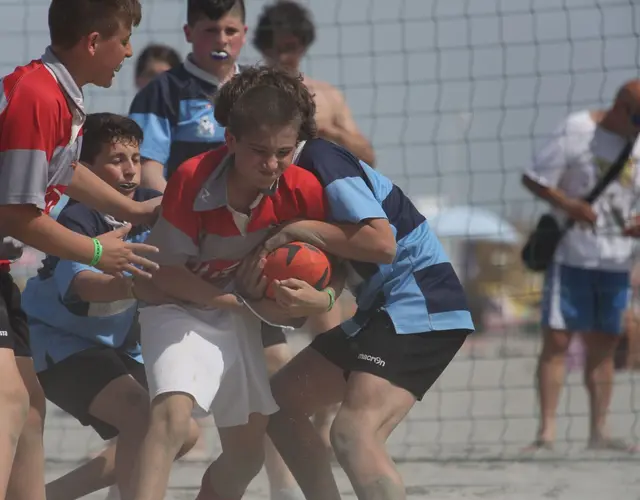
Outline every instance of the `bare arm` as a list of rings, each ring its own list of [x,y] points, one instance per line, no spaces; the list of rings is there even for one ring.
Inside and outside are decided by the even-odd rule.
[[[390,264],[395,259],[396,247],[395,237],[387,219],[370,219],[359,224],[330,224],[325,222],[310,220],[305,220],[294,222],[285,226],[276,234],[265,242],[266,249],[270,251],[288,242],[299,240],[305,241],[325,251],[344,259],[375,263]]]
[[[536,182],[527,175],[523,175],[521,179],[522,185],[536,197],[548,203],[554,207],[566,211],[566,207],[570,204],[571,200],[563,191],[553,187],[544,186]]]
[[[94,251],[94,245],[91,238],[77,233],[59,224],[49,216],[44,214],[34,205],[1,205],[0,210],[0,234],[8,235],[42,252],[57,256],[63,259],[84,263],[89,263],[93,259]]]
[[[138,203],[120,193],[97,176],[83,164],[76,163],[73,177],[66,193],[72,198],[100,212],[109,214],[119,219],[136,224],[154,222],[149,220],[152,206],[160,204],[161,198],[157,198],[144,203]]]
[[[91,271],[80,271],[74,278],[69,289],[82,300],[86,302],[103,302],[105,303],[134,298],[132,287],[132,282],[131,278],[117,277]]]
[[[590,204],[581,199],[570,198],[560,189],[553,187],[541,185],[526,175],[523,175],[522,180],[523,186],[538,198],[545,201],[554,207],[566,213],[569,218],[578,222],[585,222],[591,224],[596,222],[597,216]]]
[[[334,103],[336,114],[335,123],[336,127],[328,132],[327,138],[339,144],[372,167],[374,167],[375,161],[375,154],[372,146],[359,129],[353,117],[352,113],[341,92],[335,89]]]
[[[239,308],[243,307],[234,294],[227,293],[215,286],[205,281],[191,272],[185,266],[161,266],[159,270],[154,274],[153,283],[164,293],[179,300],[195,304],[205,308]]]
[[[329,286],[331,288],[335,291],[336,298],[340,296],[344,289],[346,281],[346,268],[343,262],[340,260],[334,258],[331,259],[332,265],[332,274]]]
[[[154,160],[144,159],[142,166],[142,177],[141,186],[149,188],[164,193],[167,182],[164,173],[164,166],[160,163]]]
[[[53,255],[65,260],[88,264],[93,260],[95,249],[93,239],[75,232],[63,226],[33,205],[0,205],[0,234],[10,236],[42,252]],[[149,245],[138,243],[130,243],[121,241],[130,227],[125,227],[103,234],[97,238],[102,244],[102,256],[96,267],[109,274],[115,274],[125,271],[144,277],[150,277],[148,273],[134,266],[136,264],[150,270],[155,270],[157,265],[145,258],[136,255],[133,251],[150,252],[156,252],[156,248]]]

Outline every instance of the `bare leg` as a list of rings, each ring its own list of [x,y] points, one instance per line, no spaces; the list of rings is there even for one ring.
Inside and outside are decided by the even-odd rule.
[[[540,417],[540,424],[537,437],[532,447],[549,447],[555,439],[556,429],[556,413],[565,375],[565,361],[571,338],[571,332],[563,330],[554,330],[548,329],[544,331],[542,351],[539,357],[537,373],[538,392],[541,416]]]
[[[615,350],[619,341],[619,336],[611,334],[599,333],[589,333],[584,336],[587,352],[587,356],[584,375],[584,381],[589,395],[590,409],[590,434],[589,443],[592,448],[617,448],[617,440],[612,440],[606,429],[606,419],[611,400],[613,389],[613,381],[615,372],[614,361]]]
[[[151,416],[149,428],[145,436],[133,477],[135,500],[163,500],[166,493],[172,462],[189,437],[191,421],[191,413],[195,402],[189,395],[182,393],[166,393],[155,398],[151,405]]]
[[[0,390],[0,499],[5,500],[13,463],[19,439],[29,411],[29,393],[18,368],[13,350],[6,348],[0,348]]]
[[[264,463],[270,486],[270,496],[271,500],[283,500],[300,497],[301,493],[299,492],[297,483],[282,458],[269,438],[265,436],[265,459]],[[268,371],[270,377],[283,368],[292,357],[290,348],[285,342],[267,347],[264,350],[266,358]]]
[[[349,477],[359,500],[402,500],[406,498],[404,485],[402,479],[386,449],[386,441],[391,433],[407,414],[416,402],[415,397],[410,393],[377,376],[366,373],[354,372],[349,377],[345,399],[334,421],[331,431],[332,444],[339,462]]]
[[[43,432],[46,406],[44,394],[37,379],[31,358],[17,357],[16,362],[20,374],[28,391],[30,404],[26,419],[17,446],[9,483],[7,497],[13,500],[45,500]]]
[[[330,312],[322,315],[315,316],[310,318],[307,324],[313,337],[328,331],[354,315],[356,310],[356,305],[352,296],[348,295],[341,295],[334,307]],[[330,431],[333,420],[339,408],[339,405],[329,405],[318,410],[313,417],[313,422],[324,443],[328,450],[331,450]]]
[[[109,446],[93,459],[47,485],[47,500],[73,500],[115,484],[124,497],[131,496],[130,485],[134,464],[146,432],[150,416],[149,396],[147,390],[131,376],[121,376],[109,383],[94,399],[89,409],[91,415],[118,429],[119,438],[110,440]],[[194,422],[192,426],[195,432],[181,449],[182,454],[194,444],[197,434],[197,427]]]
[[[254,413],[250,415],[247,425],[219,428],[219,432],[222,449],[222,453],[211,465],[204,474],[201,490],[196,500],[232,499],[240,499],[250,483],[259,472],[264,462],[264,441],[268,416]]]
[[[331,363],[311,347],[307,347],[272,378],[271,384],[274,397],[281,410],[270,417],[268,428],[269,435],[302,489],[307,500],[339,500],[340,496],[332,471],[328,451],[309,419],[318,410],[328,405],[335,404],[342,400],[346,385],[342,370]]]
[[[115,465],[116,461],[116,441],[114,441],[97,456],[66,474],[52,481],[46,485],[46,500],[73,500],[81,498],[92,493],[108,487],[116,483]]]

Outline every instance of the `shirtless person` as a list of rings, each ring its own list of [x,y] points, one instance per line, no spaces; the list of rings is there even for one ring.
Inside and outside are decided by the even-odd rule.
[[[315,40],[315,28],[309,11],[303,6],[294,1],[284,0],[266,6],[259,17],[253,40],[254,47],[259,51],[267,64],[293,72],[299,72],[302,59]],[[374,166],[374,154],[372,146],[359,130],[342,93],[331,84],[304,76],[304,82],[315,96],[316,106],[316,122],[320,136],[341,145],[370,166]]]
[[[301,61],[315,40],[315,29],[310,12],[303,6],[294,1],[284,0],[267,5],[263,10],[258,20],[253,41],[254,46],[261,54],[266,63],[299,74]],[[316,120],[319,136],[341,145],[370,166],[374,166],[374,154],[372,146],[360,131],[355,121],[342,93],[331,84],[304,76],[304,82],[314,96],[316,105]],[[311,318],[307,324],[313,336],[335,327],[354,313],[356,304],[344,294],[330,313]],[[280,331],[263,332],[263,340],[269,368],[272,373],[282,367],[292,357],[284,336]],[[331,409],[315,415],[315,422],[328,448],[329,446],[329,430],[333,411]]]

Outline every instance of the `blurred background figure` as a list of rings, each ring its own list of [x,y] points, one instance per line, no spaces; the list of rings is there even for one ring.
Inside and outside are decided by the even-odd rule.
[[[151,44],[145,47],[136,60],[135,73],[135,85],[137,90],[141,90],[145,86],[158,75],[181,64],[182,58],[176,50],[168,46],[159,44]]]
[[[316,31],[310,11],[295,1],[282,0],[265,6],[258,20],[253,40],[253,44],[268,65],[280,67],[290,72],[299,73],[302,60],[316,39]],[[369,141],[360,131],[342,93],[335,87],[327,82],[313,79],[304,74],[304,82],[315,95],[316,107],[316,120],[320,136],[343,146],[368,165],[373,166],[375,161],[373,149]]]
[[[564,379],[567,353],[574,333],[581,333],[585,349],[584,381],[589,395],[590,424],[588,445],[594,450],[629,451],[635,449],[623,441],[610,436],[606,424],[613,388],[615,352],[625,329],[625,313],[629,304],[630,276],[634,243],[633,238],[640,237],[640,218],[634,213],[640,191],[639,147],[636,141],[640,128],[640,80],[631,80],[618,89],[613,106],[606,110],[578,111],[566,117],[535,156],[533,164],[523,175],[523,184],[533,195],[549,204],[554,215],[562,226],[569,220],[577,222],[562,238],[545,278],[542,306],[543,343],[538,365],[538,386],[541,415],[539,431],[530,449],[551,449],[556,437],[556,412]],[[591,203],[583,201],[619,158],[628,143],[635,144],[619,175],[609,183],[600,196]]]

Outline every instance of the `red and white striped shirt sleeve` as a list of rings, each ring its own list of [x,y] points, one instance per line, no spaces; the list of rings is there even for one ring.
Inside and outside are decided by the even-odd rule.
[[[0,205],[17,204],[33,204],[44,211],[46,205],[45,196],[49,180],[49,166],[56,147],[56,138],[60,135],[57,131],[60,127],[60,112],[57,101],[46,92],[38,92],[37,80],[31,75],[24,75],[17,71],[2,79],[2,94],[0,98]]]

